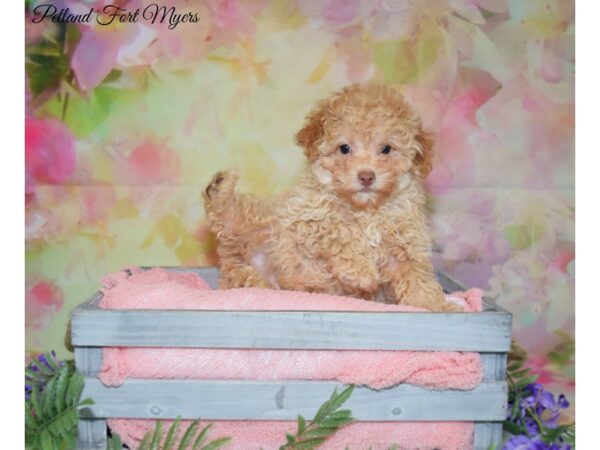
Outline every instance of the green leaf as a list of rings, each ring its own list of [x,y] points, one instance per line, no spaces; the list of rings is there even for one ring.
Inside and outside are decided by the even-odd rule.
[[[56,381],[56,388],[55,407],[56,411],[61,411],[66,407],[65,396],[68,386],[70,371],[66,365],[65,367],[61,368]]]
[[[331,402],[329,406],[331,410],[335,410],[342,406],[349,398],[353,392],[355,386],[351,385],[342,391],[338,396],[332,396]]]
[[[305,439],[319,437],[327,437],[333,434],[334,434],[337,429],[337,427],[320,427],[313,430],[307,431],[307,432],[303,434],[303,443]]]
[[[60,372],[62,369],[57,363],[51,353],[45,353],[46,360],[47,360],[49,365],[51,366],[53,371],[56,373],[56,372]]]
[[[120,437],[117,433],[113,432],[112,436],[109,442],[110,450],[122,450],[123,445]]]
[[[330,398],[321,405],[311,422],[307,425],[303,416],[298,416],[298,431],[296,435],[286,434],[287,443],[280,447],[280,450],[303,449],[311,449],[323,442],[334,433],[342,426],[353,421],[350,410],[338,410],[348,399],[353,392],[354,386],[350,385],[338,394],[337,389],[334,390]]]
[[[306,422],[303,416],[299,415],[297,419],[298,426],[297,433],[298,434],[302,434],[306,428]]]
[[[39,390],[38,386],[34,384],[32,387],[32,391],[30,399],[33,410],[33,412],[36,416],[40,414],[41,414],[42,410],[39,403]]]
[[[75,405],[78,401],[80,396],[83,389],[83,385],[84,381],[83,376],[76,372],[75,371],[70,378],[67,389],[65,399],[66,403],[70,406]]]
[[[159,450],[160,441],[162,434],[162,422],[159,420],[156,425],[156,427],[153,434],[154,434],[150,446],[150,450]]]
[[[178,416],[169,429],[163,446],[163,450],[171,450],[174,444],[174,439],[179,429],[181,422],[181,418]]]
[[[517,379],[521,378],[526,375],[532,370],[528,368],[526,368],[514,372],[512,373],[511,374],[512,377]]]
[[[529,384],[534,383],[539,377],[539,375],[535,374],[537,375],[532,375],[525,377],[521,379],[516,383],[516,387],[517,389],[521,389],[528,385]]]
[[[231,441],[231,437],[223,437],[212,441],[204,447],[203,446],[202,450],[217,450],[221,448],[227,444]]]
[[[55,382],[56,378],[52,378],[47,384],[41,396],[40,403],[41,411],[44,416],[51,416],[54,408],[55,392]]]
[[[199,434],[196,439],[193,446],[192,450],[196,450],[199,449],[207,437],[209,431],[212,426],[212,423],[209,423]]]
[[[186,448],[189,444],[193,438],[196,433],[198,428],[199,422],[198,420],[194,420],[189,426],[184,434],[183,438],[182,439],[178,448],[178,450],[186,450]]]
[[[46,429],[45,429],[41,431],[40,436],[40,441],[41,449],[44,450],[54,450],[55,448],[52,438],[48,430]]]
[[[514,435],[517,435],[522,434],[523,430],[516,424],[510,421],[505,421],[503,424],[503,430]]]
[[[292,444],[287,448],[295,450],[313,450],[317,446],[325,442],[326,438],[322,437],[317,437],[319,438],[314,438],[306,440]]]
[[[523,367],[524,363],[524,361],[520,360],[512,362],[508,365],[507,370],[510,372],[512,372],[519,369]]]
[[[153,435],[152,431],[148,431],[144,436],[137,450],[149,450],[149,445]]]

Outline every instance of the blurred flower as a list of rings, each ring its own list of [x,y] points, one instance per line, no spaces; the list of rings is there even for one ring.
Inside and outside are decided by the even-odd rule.
[[[57,119],[37,119],[33,117],[26,117],[25,128],[25,146],[26,192],[31,192],[34,184],[60,184],[66,182],[75,170],[76,155],[74,138],[67,126]]]
[[[125,170],[124,179],[128,178],[135,184],[150,184],[159,183],[172,180],[179,176],[181,169],[181,165],[178,154],[170,148],[165,145],[155,142],[148,141],[136,146],[126,159],[127,165],[120,169]]]
[[[63,291],[50,280],[41,280],[26,286],[25,303],[25,318],[27,328],[41,328],[47,323],[49,316],[60,310],[64,303]]]

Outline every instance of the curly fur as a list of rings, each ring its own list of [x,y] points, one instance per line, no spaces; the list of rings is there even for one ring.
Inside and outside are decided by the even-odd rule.
[[[304,127],[297,133],[296,141],[304,150],[309,166],[295,187],[279,198],[267,202],[235,191],[237,177],[234,172],[218,172],[205,190],[205,205],[211,231],[217,235],[222,288],[253,286],[345,295],[374,300],[414,305],[436,311],[457,310],[456,306],[445,302],[430,261],[430,239],[426,223],[424,190],[421,181],[431,171],[433,139],[424,129],[417,114],[396,90],[383,85],[354,85],[343,89],[317,104],[307,117]],[[365,173],[375,179],[366,187],[360,177]],[[351,148],[350,154],[343,154],[339,147],[345,143]],[[392,148],[389,154],[381,150],[388,145]]]

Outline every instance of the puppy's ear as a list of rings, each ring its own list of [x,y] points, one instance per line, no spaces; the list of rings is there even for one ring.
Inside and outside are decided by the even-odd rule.
[[[428,176],[432,169],[433,159],[433,151],[434,141],[432,133],[426,132],[421,127],[419,132],[415,138],[419,148],[414,158],[414,163],[415,171],[420,177],[424,179]]]
[[[296,134],[296,143],[303,148],[306,156],[311,162],[317,159],[318,155],[318,144],[324,133],[323,123],[326,115],[326,106],[323,104],[318,104],[309,114],[306,118],[304,127]]]

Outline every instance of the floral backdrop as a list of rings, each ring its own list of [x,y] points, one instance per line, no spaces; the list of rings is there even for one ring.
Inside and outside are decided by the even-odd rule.
[[[40,2],[82,14],[112,2],[56,0],[43,2],[27,1],[25,9],[26,48],[26,187],[26,354],[53,348],[66,357],[63,338],[70,311],[97,288],[103,275],[129,265],[215,265],[214,240],[208,235],[200,192],[216,169],[234,166],[241,172],[241,188],[264,196],[292,186],[303,167],[303,155],[292,139],[313,103],[333,90],[354,82],[377,81],[397,85],[421,112],[425,125],[437,135],[437,160],[427,184],[437,267],[470,285],[480,286],[514,314],[514,335],[529,352],[529,363],[541,376],[540,381],[574,394],[574,1],[564,0],[159,0],[111,1],[129,12],[156,3],[196,14],[199,21],[169,25],[158,21],[59,23],[33,13]]]

